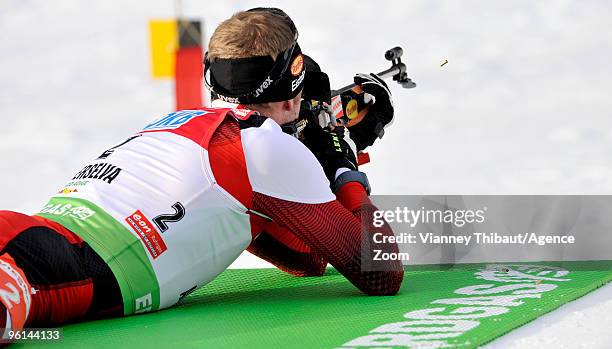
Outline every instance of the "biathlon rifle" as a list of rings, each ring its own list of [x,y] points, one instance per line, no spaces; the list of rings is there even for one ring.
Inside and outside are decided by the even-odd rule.
[[[372,100],[366,96],[360,86],[353,83],[335,90],[331,90],[331,105],[317,101],[306,101],[302,104],[302,108],[307,116],[308,122],[314,122],[323,128],[330,129],[337,126],[343,126],[350,127],[360,122],[367,113],[368,107],[372,104]],[[375,74],[382,80],[390,78],[398,83],[404,88],[413,88],[417,85],[408,77],[406,65],[401,60],[403,53],[403,49],[398,46],[386,51],[384,56],[386,60],[390,61],[392,65],[387,69]]]

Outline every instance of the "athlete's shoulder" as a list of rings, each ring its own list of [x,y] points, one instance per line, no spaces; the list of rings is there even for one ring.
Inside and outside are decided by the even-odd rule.
[[[332,193],[322,168],[312,153],[297,139],[283,132],[280,126],[271,119],[267,119],[258,127],[254,127],[241,130],[243,147],[250,181],[254,191],[267,195],[285,200],[304,203],[320,203],[332,201],[336,198]]]
[[[204,107],[186,110],[182,110],[170,113],[146,125],[143,129],[138,132],[141,134],[151,134],[168,133],[186,138],[207,149],[211,138],[218,127],[228,115],[238,120],[248,120],[255,112],[248,110],[230,108],[208,107]]]
[[[204,119],[210,120],[216,117],[224,117],[228,112],[232,112],[230,108],[211,108],[203,107],[201,108],[197,108],[172,112],[165,115],[155,120],[144,127],[142,131],[146,132],[168,130],[175,129],[191,125],[196,121],[200,120],[202,116],[208,116]]]

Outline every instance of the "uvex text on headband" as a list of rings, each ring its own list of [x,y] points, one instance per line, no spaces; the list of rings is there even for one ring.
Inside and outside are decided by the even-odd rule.
[[[274,61],[271,56],[257,56],[245,58],[228,59],[218,58],[211,62],[206,57],[205,62],[205,74],[204,79],[207,86],[217,98],[233,103],[249,104],[281,101],[293,99],[302,89],[304,85],[305,75],[304,58],[296,40],[290,48],[280,53]]]

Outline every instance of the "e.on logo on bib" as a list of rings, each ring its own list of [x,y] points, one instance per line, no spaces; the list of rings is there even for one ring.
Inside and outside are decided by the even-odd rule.
[[[154,225],[144,216],[140,210],[138,210],[125,219],[130,226],[136,233],[154,259],[158,258],[161,254],[167,250],[167,247],[158,231],[156,230]]]

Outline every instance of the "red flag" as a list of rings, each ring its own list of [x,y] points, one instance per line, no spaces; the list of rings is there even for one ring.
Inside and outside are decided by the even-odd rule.
[[[180,110],[201,107],[203,104],[202,90],[203,78],[203,57],[202,48],[198,46],[180,47],[176,53],[175,86],[176,110]]]

